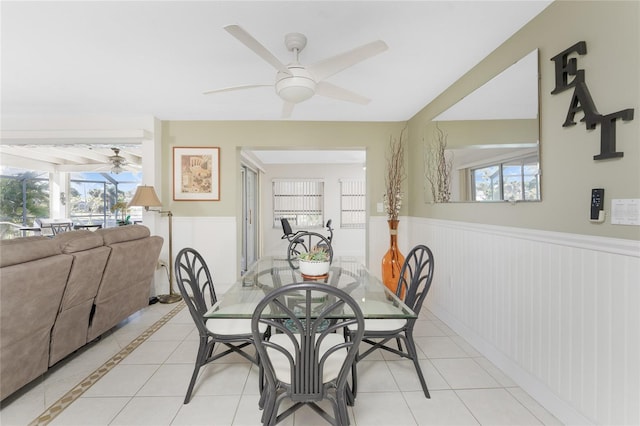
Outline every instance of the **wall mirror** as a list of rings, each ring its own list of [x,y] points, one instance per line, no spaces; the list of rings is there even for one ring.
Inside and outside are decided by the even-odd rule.
[[[450,185],[451,202],[539,201],[541,197],[540,191],[539,138],[538,103],[539,87],[538,49],[527,55],[435,118],[428,129],[433,133],[427,135],[428,140],[439,128],[447,138],[445,157],[451,160]]]

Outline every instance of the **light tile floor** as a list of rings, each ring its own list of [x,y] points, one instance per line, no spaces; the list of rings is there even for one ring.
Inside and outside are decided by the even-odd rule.
[[[207,366],[199,377],[191,402],[184,406],[183,401],[198,345],[198,334],[187,309],[176,305],[155,304],[144,309],[101,338],[59,363],[41,378],[1,403],[0,422],[3,426],[34,425],[213,425],[258,425],[261,413],[258,408],[257,369],[240,356],[230,355]],[[472,347],[426,309],[421,314],[415,332],[421,365],[431,392],[431,400],[424,397],[411,362],[389,353],[376,352],[360,363],[358,368],[359,390],[355,406],[350,408],[351,423],[356,426],[461,425],[560,425],[559,421]],[[305,407],[283,422],[284,426],[310,426],[327,424],[322,418]],[[97,370],[104,376],[80,393],[77,385]],[[54,415],[48,419],[40,416],[53,410]],[[72,388],[77,393],[71,396],[67,394]],[[158,325],[159,319],[167,323]]]

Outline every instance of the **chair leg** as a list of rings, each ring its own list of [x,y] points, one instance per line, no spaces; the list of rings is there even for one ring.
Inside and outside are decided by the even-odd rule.
[[[258,383],[260,396],[259,403],[259,408],[263,410],[265,402],[266,397],[265,384],[264,370],[262,365],[260,362],[258,365],[259,372],[257,373],[259,374]]]
[[[267,424],[270,426],[275,426],[278,422],[278,412],[280,407],[280,403],[283,401],[284,394],[279,396],[275,395],[272,397],[272,401],[269,415]],[[274,389],[274,395],[276,392]]]
[[[192,375],[185,398],[184,404],[188,404],[190,401],[192,393],[200,368],[204,365],[207,358],[207,354],[213,352],[213,344],[209,345],[208,342],[208,338],[204,337],[201,337],[197,357],[195,362],[194,369]]]
[[[348,401],[349,401],[351,405],[355,403],[355,398],[357,394],[357,360],[354,360],[354,361],[351,367],[352,385],[349,393],[349,397]]]
[[[416,348],[413,339],[412,335],[408,335],[410,336],[406,336],[405,341],[407,348],[407,350],[413,362],[420,382],[424,393],[426,398],[430,399],[430,396],[427,385],[420,367]]]
[[[345,389],[341,390],[336,389],[336,403],[335,420],[338,425],[343,426],[341,425],[348,426],[350,423],[347,406],[349,398],[348,391],[345,386]]]
[[[273,413],[275,402],[275,392],[270,386],[265,387],[261,396],[261,400],[263,404],[262,408],[263,412],[261,418],[261,422],[268,425],[271,420]]]
[[[355,398],[357,391],[357,363],[359,360],[359,355],[357,352],[351,367],[352,386],[349,388],[348,381],[346,386],[347,398],[347,404],[353,406],[355,403]],[[347,341],[351,340],[351,333],[346,327],[344,331],[344,336]]]

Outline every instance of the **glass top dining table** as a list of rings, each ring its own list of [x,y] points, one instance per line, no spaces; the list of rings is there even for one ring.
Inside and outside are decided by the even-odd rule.
[[[292,264],[285,257],[262,257],[236,282],[232,285],[206,313],[204,318],[251,318],[256,306],[269,292],[292,283],[297,283],[307,281],[324,283],[341,289],[350,295],[357,303],[366,319],[402,319],[417,318],[416,314],[409,308],[375,276],[361,263],[354,258],[348,257],[338,257],[334,258],[327,276],[318,278],[303,277],[295,266],[295,260]],[[351,316],[348,312],[343,316],[347,317]]]

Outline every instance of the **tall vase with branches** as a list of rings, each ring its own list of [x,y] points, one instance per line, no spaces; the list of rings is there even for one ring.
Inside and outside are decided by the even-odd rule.
[[[452,166],[453,160],[451,155],[447,156],[446,150],[447,146],[447,136],[436,124],[436,129],[434,132],[434,139],[432,143],[425,143],[424,159],[425,167],[425,177],[429,184],[431,189],[432,198],[435,203],[445,203],[450,201],[451,197],[451,188]]]
[[[390,238],[390,246],[382,260],[382,281],[391,291],[396,292],[401,269],[404,262],[404,257],[400,251],[397,243],[398,217],[402,204],[402,185],[406,177],[405,163],[406,127],[401,131],[399,139],[391,137],[389,143],[386,159],[384,206],[387,214]]]

